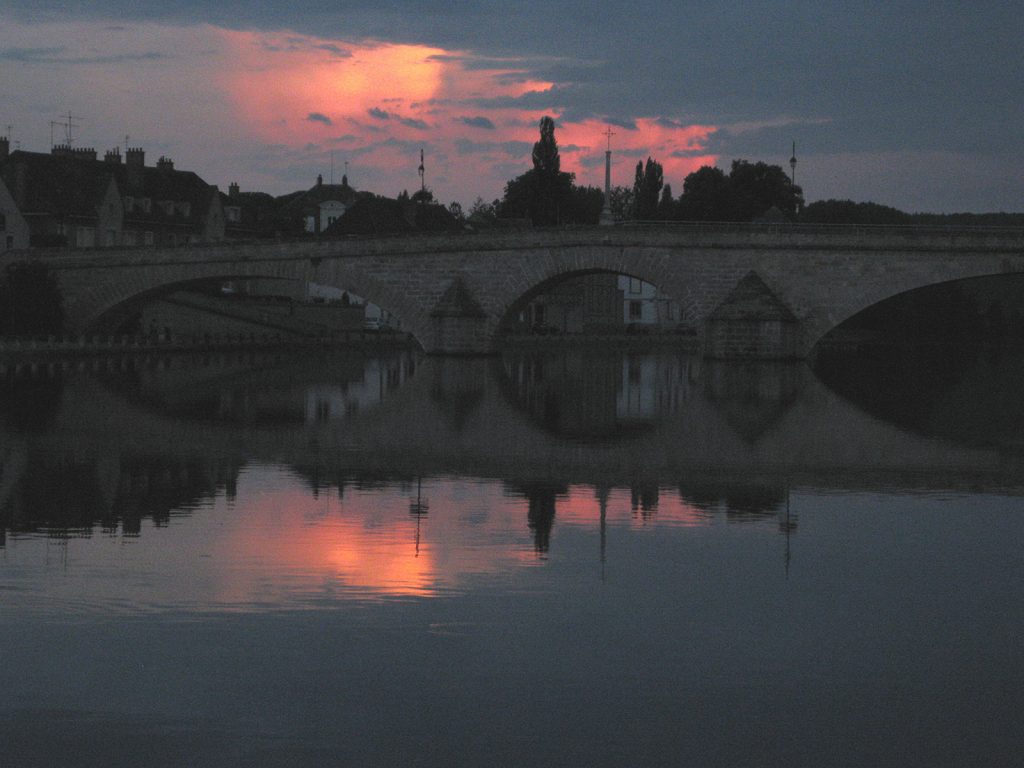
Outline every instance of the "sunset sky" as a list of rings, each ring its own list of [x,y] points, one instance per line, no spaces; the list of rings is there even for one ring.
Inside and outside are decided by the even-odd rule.
[[[312,186],[318,173],[339,181],[346,168],[352,186],[392,196],[418,187],[419,149],[426,153],[426,183],[444,203],[499,197],[506,180],[527,170],[540,116],[555,116],[563,169],[576,173],[578,183],[602,185],[604,132],[611,124],[615,183],[630,185],[636,159],[655,157],[678,196],[685,175],[705,163],[727,168],[734,157],[788,165],[792,140],[797,143],[797,179],[808,201],[835,197],[874,201],[913,211],[1024,211],[1024,62],[1018,37],[1024,3],[902,2],[892,3],[754,2],[725,7],[716,2],[637,0],[631,3],[355,0],[277,2],[221,0],[106,0],[71,5],[51,0],[0,0],[0,129],[23,149],[45,151],[65,133],[50,123],[75,115],[74,144],[103,151],[127,143],[145,148],[149,164],[162,154],[224,189],[235,180],[245,189],[280,194]]]

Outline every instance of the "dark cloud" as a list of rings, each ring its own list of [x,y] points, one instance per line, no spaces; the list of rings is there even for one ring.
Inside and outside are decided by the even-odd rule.
[[[461,138],[455,140],[454,145],[457,153],[461,155],[496,153],[513,157],[520,157],[529,156],[532,150],[533,144],[529,142],[521,141],[489,142],[478,142]]]
[[[394,121],[406,126],[419,130],[425,130],[429,128],[428,124],[424,121],[419,119],[406,117],[375,107],[368,109],[368,114],[374,119],[382,121]]]
[[[473,117],[463,116],[458,118],[458,121],[468,126],[490,130],[495,130],[495,125],[489,118],[482,116],[475,116]]]
[[[317,112],[312,112],[307,115],[306,120],[312,122],[319,122],[329,126],[333,125],[333,121],[325,114]]]
[[[0,61],[9,61],[25,64],[56,64],[69,65],[92,64],[111,64],[161,60],[171,58],[165,54],[157,52],[148,52],[124,54],[85,56],[73,56],[67,54],[67,49],[58,47],[48,48],[12,48],[0,49]]]
[[[351,58],[352,54],[349,50],[342,48],[338,45],[327,43],[314,45],[314,49],[323,50],[328,52],[339,58]]]

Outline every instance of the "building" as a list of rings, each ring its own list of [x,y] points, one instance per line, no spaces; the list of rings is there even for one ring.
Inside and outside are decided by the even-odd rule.
[[[0,149],[0,179],[5,183],[28,226],[31,246],[107,247],[116,246],[171,246],[223,240],[225,231],[224,213],[216,187],[209,185],[193,172],[176,170],[170,159],[161,156],[155,167],[146,167],[143,149],[129,148],[123,163],[119,149],[109,150],[101,161],[94,150],[58,145],[49,154],[23,151],[9,152],[6,143]]]
[[[29,230],[28,225],[18,208],[13,197],[1,178],[0,180],[0,253],[10,250],[23,249],[29,247]],[[0,156],[7,154],[8,141],[7,137],[0,137]]]
[[[348,185],[347,176],[342,176],[342,184],[324,184],[322,175],[318,175],[316,184],[308,190],[296,192],[277,198],[279,218],[285,234],[321,234],[345,213],[355,202],[366,194],[357,191]]]
[[[653,285],[634,277],[609,273],[595,273],[563,280],[529,302],[519,315],[520,329],[538,332],[571,333],[617,333],[629,326],[664,330],[674,328],[679,322],[679,304],[663,294]]]

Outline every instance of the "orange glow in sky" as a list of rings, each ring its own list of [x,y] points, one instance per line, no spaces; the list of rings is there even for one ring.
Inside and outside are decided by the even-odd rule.
[[[522,63],[513,59],[474,67],[472,54],[418,45],[334,41],[287,33],[276,34],[216,29],[228,54],[219,83],[246,129],[264,142],[290,149],[303,158],[324,164],[349,162],[352,186],[388,195],[418,186],[419,149],[427,155],[427,183],[443,203],[455,199],[468,206],[476,195],[489,199],[500,196],[506,181],[528,169],[540,118],[547,114],[559,119],[556,84],[531,77]],[[704,150],[716,126],[683,124],[676,121],[639,118],[630,128],[613,128],[613,184],[632,186],[635,162],[650,156],[662,163],[667,181],[678,195],[686,174],[718,159]],[[579,184],[603,187],[606,123],[596,118],[578,122],[559,121],[558,135],[563,170],[575,173]],[[551,98],[550,109],[522,108],[516,100],[528,93],[534,101]]]

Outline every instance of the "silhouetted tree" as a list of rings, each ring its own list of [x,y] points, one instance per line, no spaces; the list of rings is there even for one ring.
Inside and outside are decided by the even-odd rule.
[[[657,218],[661,220],[672,220],[676,218],[677,210],[677,204],[673,197],[670,184],[665,184],[662,190],[661,198],[658,204],[657,213]]]
[[[534,145],[532,155],[533,169],[508,182],[499,212],[503,218],[530,218],[535,226],[548,226],[568,222],[574,178],[573,174],[560,171],[560,158],[554,133],[555,125],[551,117],[545,116],[540,120],[540,138]]]
[[[610,201],[610,206],[612,213],[614,219],[618,221],[624,220],[630,217],[633,211],[633,192],[632,188],[621,186],[616,186],[611,188]]]
[[[803,203],[802,192],[799,186],[794,186],[782,167],[761,162],[751,163],[745,160],[734,160],[728,177],[718,168],[704,166],[686,177],[679,205],[681,217],[688,220],[716,221],[751,221],[775,206],[788,218],[794,219]]]
[[[727,219],[728,179],[721,169],[711,166],[703,166],[684,178],[683,191],[679,201],[680,217],[685,220],[706,221],[723,221]]]
[[[633,191],[635,218],[642,221],[657,219],[659,197],[663,184],[663,169],[661,164],[648,157],[645,165],[638,161],[636,168],[634,187]]]
[[[772,165],[762,162],[753,163],[743,160],[734,160],[728,179],[728,195],[730,206],[730,221],[750,221],[759,216],[772,207],[776,207],[791,220],[795,218],[803,200],[800,187],[792,184],[790,178],[780,166]]]
[[[434,196],[432,191],[428,188],[423,188],[414,192],[410,198],[412,202],[428,204],[434,202]]]
[[[911,216],[895,208],[869,202],[857,203],[850,200],[829,199],[812,203],[803,208],[800,214],[800,221],[806,223],[876,225],[911,224]]]

